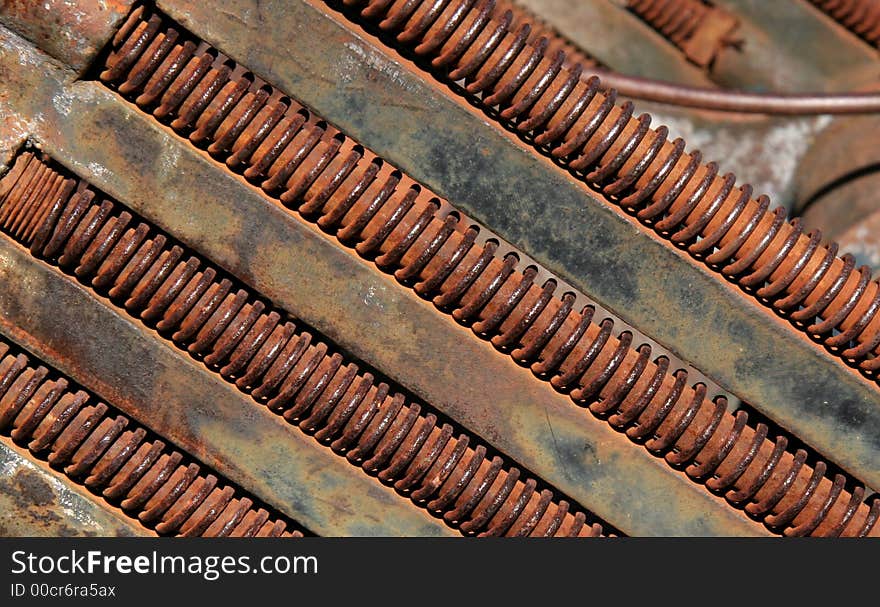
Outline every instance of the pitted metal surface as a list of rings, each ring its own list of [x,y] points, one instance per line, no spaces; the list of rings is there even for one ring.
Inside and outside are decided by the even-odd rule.
[[[751,169],[755,157],[734,151],[743,136],[748,150],[788,146],[761,174],[781,205],[694,150],[593,75],[639,65],[641,40],[663,51],[664,77],[703,87],[723,106],[726,82],[764,86],[771,72],[753,69],[756,49],[784,48],[789,66],[803,62],[803,82],[829,83],[834,63],[792,53],[790,32],[755,45],[755,32],[774,32],[749,3],[678,0],[589,3],[613,30],[562,38],[553,24],[511,2],[373,0],[203,3],[163,0],[97,8],[87,1],[63,14],[7,6],[0,21],[0,180],[0,331],[4,336],[0,391],[0,436],[90,503],[138,531],[171,535],[496,535],[712,535],[857,536],[877,534],[880,436],[880,282],[819,231],[837,193],[869,192],[871,159],[859,153],[826,171],[819,140],[849,151],[848,118],[780,119],[650,105],[679,132],[710,133],[712,149]],[[866,27],[851,16],[798,5],[790,14],[829,45],[844,41],[833,57],[855,57],[835,82],[861,86],[866,67],[880,59],[865,52]],[[767,98],[766,113],[788,100],[828,111],[871,111],[873,94],[844,95],[822,106],[821,95]],[[869,237],[839,218],[841,238],[870,261]],[[636,52],[607,52],[622,31]],[[810,232],[787,206],[812,213]],[[74,381],[106,402],[66,389]]]

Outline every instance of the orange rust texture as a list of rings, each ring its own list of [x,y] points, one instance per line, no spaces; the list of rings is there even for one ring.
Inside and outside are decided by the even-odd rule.
[[[871,528],[878,512],[862,502],[864,490],[844,491],[844,476],[825,477],[825,464],[806,465],[804,451],[789,452],[785,438],[769,439],[765,425],[748,426],[745,412],[727,413],[724,403],[707,400],[703,385],[687,386],[686,377],[661,358],[652,360],[650,348],[633,349],[629,332],[613,332],[613,322],[593,322],[591,309],[573,309],[571,296],[554,294],[556,282],[535,283],[538,268],[517,269],[515,257],[501,255],[492,241],[478,244],[478,236],[449,205],[264,84],[253,86],[242,68],[228,65],[190,43],[176,43],[178,34],[154,17],[134,18],[118,37],[103,78],[153,112],[230,165],[366,256],[486,338],[600,416],[706,484],[786,534],[858,534]],[[615,107],[593,82],[566,76],[547,59],[523,49],[503,72],[515,75],[526,62],[540,66],[520,78],[507,81],[491,66],[512,47],[524,48],[526,36],[504,33],[504,25],[486,26],[471,46],[457,46],[454,34],[438,43],[412,29],[402,40],[426,40],[417,49],[459,49],[442,60],[457,65],[490,105],[500,105],[504,117],[521,119],[539,133],[538,142],[554,147],[556,156],[572,158],[569,166],[586,174],[631,207],[649,201],[639,214],[673,239],[692,243],[692,252],[705,254],[717,247],[708,262],[751,269],[767,283],[763,291],[797,292],[825,259],[824,250],[766,208],[765,200],[751,200],[749,187],[736,189],[732,181],[665,139],[665,130],[650,131],[645,120],[631,120],[632,106]],[[458,31],[469,31],[467,18],[491,21],[492,13],[473,11],[464,16]],[[824,287],[822,281],[806,295],[804,305],[813,305]],[[496,35],[493,51],[481,53],[481,39]],[[389,18],[381,23],[401,29],[404,19]],[[408,18],[421,24],[423,6]],[[556,71],[558,77],[544,79],[544,68]],[[842,305],[838,296],[825,310]],[[445,12],[429,23],[443,23]],[[559,100],[543,105],[539,98]]]
[[[868,375],[880,368],[880,287],[866,267],[856,269],[850,256],[837,257],[835,243],[822,243],[818,231],[805,235],[797,219],[786,221],[784,209],[770,210],[767,197],[753,197],[750,185],[736,186],[734,175],[720,175],[716,164],[702,164],[699,152],[686,154],[682,140],[668,141],[666,127],[651,129],[648,115],[633,117],[633,104],[614,105],[615,92],[601,93],[596,79],[583,79],[581,69],[561,66],[539,46],[527,45],[524,30],[511,30],[511,16],[491,11],[483,17],[480,2],[462,16],[456,10],[462,2],[452,2],[439,14],[428,15],[432,3],[376,2],[350,0],[347,4],[362,7],[364,16],[378,21],[380,29],[397,33],[397,39],[449,72],[450,79],[466,78],[468,91],[481,97],[483,106],[498,107],[502,118],[516,122],[516,129],[527,134],[610,199],[652,225],[663,236],[684,247],[719,272],[736,278],[738,284],[765,300],[841,356],[856,363]],[[447,27],[452,18],[457,19],[455,28]]]

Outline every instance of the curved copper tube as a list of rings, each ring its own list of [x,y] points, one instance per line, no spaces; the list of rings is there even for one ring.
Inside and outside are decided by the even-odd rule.
[[[633,98],[679,106],[718,111],[783,115],[852,114],[866,114],[880,112],[880,93],[802,94],[757,93],[686,86],[664,81],[626,75],[593,67],[593,72],[600,77],[606,88],[614,88],[622,95]]]

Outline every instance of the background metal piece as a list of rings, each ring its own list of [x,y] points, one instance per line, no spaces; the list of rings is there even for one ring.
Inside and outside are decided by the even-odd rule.
[[[654,119],[653,123],[668,126],[672,137],[680,137],[689,143],[691,149],[701,149],[705,158],[720,161],[725,170],[735,173],[742,181],[752,184],[757,192],[768,195],[776,205],[792,208],[798,193],[794,182],[800,160],[813,146],[817,135],[833,120],[827,115],[801,117],[730,113],[687,108],[635,99],[637,110],[649,113]],[[620,8],[615,11],[607,7],[615,0],[585,0],[574,5],[564,0],[519,0],[520,5],[539,12],[548,27],[568,37],[575,47],[588,50],[608,39],[589,17],[598,6],[617,15],[628,12]],[[667,41],[654,41],[636,31],[625,37],[626,43],[614,45],[629,50],[626,60],[614,59],[607,62],[607,68],[623,74],[643,75],[685,85],[715,86],[707,76],[703,76],[705,83],[689,81],[661,71],[644,72],[639,66],[657,55],[655,46]],[[747,35],[740,45],[725,49],[726,54],[741,55],[761,40],[753,41]],[[774,69],[774,61],[767,61],[767,69]],[[741,74],[744,80],[749,81],[748,74]],[[670,44],[666,43],[663,47],[668,51]],[[619,0],[618,4],[624,4],[627,0]]]
[[[719,6],[698,0],[622,0],[624,6],[648,23],[679,48],[688,60],[697,65],[704,68],[712,64],[720,53],[741,42],[738,32],[739,20]]]
[[[331,344],[245,288],[235,289],[228,275],[196,252],[166,266],[167,260],[180,257],[180,242],[138,218],[138,227],[129,227],[125,234],[150,234],[133,254],[136,259],[152,259],[136,281],[125,271],[126,247],[123,240],[106,239],[108,229],[126,222],[130,211],[91,188],[73,188],[74,179],[64,179],[55,166],[39,160],[30,152],[21,155],[12,174],[0,181],[0,214],[6,235],[29,249],[32,255],[77,276],[82,284],[93,285],[92,293],[107,292],[116,312],[159,329],[159,335],[250,396],[258,407],[264,406],[332,449],[341,458],[396,489],[400,495],[466,535],[528,535],[585,536],[601,534],[601,526],[589,524],[579,507],[559,498],[553,486],[537,489],[538,480],[487,449],[476,436],[436,419],[437,411],[377,379],[375,371],[363,369]],[[38,187],[47,171],[53,183],[62,180],[70,196],[62,195],[64,209],[72,209],[95,194],[82,218],[112,209],[101,232],[81,251],[105,250],[102,264],[90,264],[85,256],[69,255],[74,240],[64,238],[65,222],[54,221],[68,214],[49,215],[36,232],[9,229],[21,215],[7,212]],[[35,216],[40,217],[58,198],[37,194]],[[184,302],[218,291],[226,295],[190,307]],[[183,289],[170,294],[180,283],[176,276],[193,271],[197,272]],[[370,412],[373,420],[387,419],[385,424],[362,426]],[[0,424],[15,425],[0,407]],[[454,481],[472,473],[466,488]],[[285,378],[278,369],[289,369]],[[11,400],[3,395],[0,405]]]
[[[114,313],[108,305],[8,241],[0,237],[0,277],[12,287],[0,294],[0,331],[76,379],[127,413],[317,533],[328,535],[447,535],[454,532],[351,466],[339,466],[333,454],[223,382],[137,326]],[[528,377],[523,369],[515,369],[478,380],[464,377],[459,381],[474,381],[473,399],[448,408],[450,414],[502,446],[513,443],[527,460],[548,460],[559,468],[542,467],[590,508],[628,533],[679,535],[765,534],[764,530],[727,507],[715,510],[722,502],[606,428],[570,406],[548,386],[531,381],[511,385],[513,374]],[[477,391],[493,396],[492,406],[504,406],[504,412],[481,409]],[[512,388],[519,390],[518,398],[503,396]],[[537,416],[534,407],[544,408]]]
[[[700,68],[683,61],[680,52],[657,32],[614,0],[582,0],[574,3],[569,0],[516,0],[515,4],[521,5],[539,15],[570,40],[585,41],[577,46],[602,63],[626,74],[663,79],[696,86],[713,86],[712,82]]]
[[[712,70],[712,79],[720,85],[751,90],[770,90],[784,92],[839,92],[859,89],[877,82],[878,69],[876,53],[838,28],[805,1],[727,0],[712,0],[741,21],[739,33],[744,41],[739,50],[719,54]]]
[[[382,184],[392,192],[372,217],[364,215],[376,199],[368,193],[354,197],[351,187],[374,169],[377,161],[369,151],[359,152],[357,143],[331,127],[323,128],[321,117],[294,102],[269,101],[259,114],[280,112],[291,119],[282,119],[278,130],[269,135],[270,141],[284,133],[295,140],[321,140],[290,174],[285,168],[285,162],[280,159],[266,167],[261,160],[267,158],[258,152],[243,163],[250,166],[244,170],[235,159],[233,150],[253,147],[252,130],[265,128],[264,118],[255,118],[239,136],[227,128],[260,97],[278,98],[282,93],[267,83],[247,78],[248,68],[234,62],[190,35],[177,25],[159,14],[138,11],[125,26],[125,34],[114,39],[113,50],[107,57],[100,78],[119,94],[134,102],[142,110],[168,121],[178,137],[190,133],[188,140],[208,148],[218,166],[231,165],[251,178],[274,199],[280,199],[290,211],[331,234],[336,234],[339,243],[348,248],[354,248],[367,259],[374,259],[377,269],[401,279],[410,271],[416,271],[418,275],[402,282],[402,286],[412,288],[417,284],[431,284],[440,276],[441,283],[418,292],[421,297],[439,304],[437,312],[452,314],[455,319],[471,327],[475,335],[501,348],[506,331],[498,328],[517,326],[532,307],[535,300],[542,297],[543,288],[533,283],[517,304],[512,305],[511,294],[520,288],[516,285],[528,285],[530,273],[541,269],[528,269],[533,262],[522,257],[502,256],[491,242],[472,244],[466,257],[472,261],[490,253],[494,258],[482,272],[469,261],[451,273],[459,275],[479,271],[479,278],[462,292],[460,280],[443,280],[444,274],[437,274],[435,262],[443,259],[425,260],[428,243],[437,241],[430,235],[438,229],[456,226],[458,231],[450,234],[442,253],[436,254],[448,261],[465,237],[465,226],[471,225],[470,218],[449,216],[444,220],[437,215],[452,212],[453,208],[438,208],[430,201],[436,196],[428,190],[419,191],[404,176],[399,184],[396,179],[377,177],[374,192]],[[628,335],[615,328],[620,321],[608,319],[597,325],[592,312],[579,313],[572,310],[567,316],[566,328],[560,337],[565,337],[587,322],[586,334],[567,355],[559,340],[550,339],[547,346],[538,354],[539,366],[531,366],[539,373],[538,377],[564,391],[571,389],[571,397],[601,419],[616,407],[618,412],[606,421],[618,430],[625,428],[630,439],[653,428],[654,437],[644,445],[655,455],[664,454],[667,461],[681,467],[692,457],[715,469],[696,474],[701,478],[727,478],[727,473],[741,469],[737,463],[749,453],[754,440],[764,443],[757,461],[768,461],[774,449],[773,441],[760,438],[767,429],[763,424],[746,424],[739,433],[735,428],[749,417],[748,411],[730,413],[723,399],[716,401],[704,399],[701,388],[693,383],[688,369],[687,386],[680,393],[675,390],[676,380],[683,381],[686,377],[681,373],[672,374],[650,361],[655,344],[644,344],[636,350]],[[830,533],[849,518],[853,533],[861,520],[870,520],[870,507],[862,505],[855,516],[847,504],[858,503],[863,497],[859,488],[851,495],[839,488],[848,481],[843,477],[827,478],[817,486],[809,480],[824,476],[825,464],[817,460],[812,464],[804,464],[795,475],[794,483],[777,502],[773,510],[760,519],[777,532],[784,531],[770,521],[780,520],[775,515],[787,511],[787,518],[793,520],[790,529],[783,529],[786,534],[817,534]],[[196,43],[200,49],[181,69],[184,74],[193,66],[210,62],[213,66],[202,82],[210,82],[225,70],[232,69],[229,81],[218,94],[205,97],[197,89],[188,95],[182,92],[189,80],[182,76],[173,79],[168,85],[160,105],[151,110],[145,91],[149,89],[149,82],[165,78],[163,71],[151,72],[151,66],[157,65],[156,42],[163,39],[176,39],[168,53],[171,57]],[[34,173],[21,167],[46,166],[41,163],[28,162],[29,154],[16,169],[16,175],[22,175],[0,204],[0,215],[7,232],[23,243],[28,243],[27,230],[13,227],[25,218],[19,210],[42,209],[56,199],[52,196],[41,196],[28,207],[20,204],[22,192],[29,191],[40,182],[40,172]],[[773,495],[785,476],[785,472],[799,457],[792,448],[766,477],[761,474],[762,466],[752,466],[735,481],[736,489],[755,492],[754,501],[762,503]],[[525,334],[511,338],[516,341],[502,350],[519,348],[521,355],[511,354],[518,364],[525,366],[535,362],[527,353],[542,333],[536,330],[550,320],[547,313],[559,311],[565,304],[557,297],[550,297],[542,315]],[[42,249],[34,242],[32,249],[39,257],[41,249],[50,261],[55,259],[61,267],[75,268],[82,281],[90,274],[89,262],[81,266],[77,260],[82,258],[74,252],[57,257],[55,244]],[[165,289],[159,285],[157,295],[148,302],[139,297],[126,306],[130,314],[149,307],[151,314],[159,314],[166,304],[158,294]],[[115,292],[120,300],[141,289],[140,282],[121,284],[113,280]],[[64,222],[51,218],[39,229],[41,234],[54,225],[51,229],[58,239],[64,239]],[[339,162],[346,160],[354,165],[343,185],[328,179],[339,174]],[[648,377],[658,377],[662,386],[655,393],[643,392]],[[265,181],[263,176],[276,175],[289,173],[284,187],[277,188],[272,185],[274,177]],[[390,232],[374,232],[388,225],[389,217],[399,217],[405,208],[410,208]],[[82,225],[92,213],[107,204],[91,201],[84,212]],[[815,486],[809,505],[797,499],[803,489]],[[333,215],[340,205],[350,210],[339,225]],[[66,208],[78,208],[86,193],[72,196]],[[181,111],[197,101],[207,108],[203,112]],[[719,450],[728,442],[723,437],[733,438],[734,442],[729,457]],[[281,408],[300,398],[291,395],[274,402]],[[436,269],[412,270],[412,259],[421,259],[419,263]],[[518,259],[521,265],[507,273],[503,266]],[[90,249],[105,239],[97,236],[87,248],[83,242],[79,247]],[[231,91],[236,89],[249,91],[236,101]],[[119,211],[112,211],[103,230],[107,230]],[[309,112],[308,125],[292,126],[302,122],[302,112]],[[478,226],[480,238],[493,238],[482,226]],[[805,507],[797,514],[788,507],[802,502]],[[578,377],[579,371],[567,371],[588,363],[587,370]],[[208,356],[204,359],[217,364],[225,364],[212,354]],[[219,124],[220,108],[226,108],[227,117]],[[706,481],[717,492],[721,492],[714,480]],[[670,409],[657,407],[662,403],[676,403]],[[383,166],[382,173],[391,174],[394,167]],[[482,302],[480,309],[476,310],[470,301]],[[148,238],[141,246],[148,249],[152,239]],[[678,369],[680,362],[673,360],[668,363]],[[672,421],[680,418],[683,425],[672,425]],[[213,350],[206,342],[199,340],[204,348]],[[627,422],[629,412],[638,417]],[[622,348],[629,354],[614,355]],[[54,235],[48,242],[60,243]],[[575,309],[580,310],[583,304],[575,302]],[[300,419],[310,414],[306,411],[299,414]],[[189,341],[183,336],[179,346]],[[556,352],[565,358],[558,362]],[[29,215],[42,216],[38,210]],[[248,383],[260,383],[255,377]],[[173,306],[161,314],[171,313]],[[769,479],[765,487],[761,478]],[[668,418],[669,424],[663,424],[664,417]],[[301,401],[305,407],[311,400]],[[698,468],[689,468],[692,475]],[[151,50],[138,52],[146,46]],[[322,400],[329,387],[320,395]],[[408,207],[406,200],[411,200],[412,206]],[[570,288],[559,284],[561,290]],[[639,366],[638,360],[643,361],[644,367]],[[251,308],[247,305],[240,314]],[[706,444],[700,452],[699,444]],[[285,417],[293,412],[288,410]]]

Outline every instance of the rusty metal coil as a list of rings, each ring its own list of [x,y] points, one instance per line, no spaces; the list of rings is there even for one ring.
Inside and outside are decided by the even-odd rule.
[[[137,14],[119,34],[102,78],[172,125],[304,216],[349,245],[463,323],[583,405],[694,478],[726,496],[777,531],[789,534],[863,534],[873,529],[880,503],[863,504],[864,490],[840,491],[844,478],[824,479],[825,463],[805,466],[806,452],[789,453],[785,436],[770,441],[765,424],[749,425],[746,412],[728,413],[724,402],[705,399],[705,385],[687,385],[687,373],[671,367],[667,358],[653,356],[650,345],[632,343],[632,333],[614,329],[613,320],[593,318],[594,308],[575,309],[573,293],[556,294],[556,279],[536,280],[543,271],[533,265],[520,270],[516,253],[502,254],[496,239],[479,239],[479,229],[438,198],[289,99],[284,99],[270,86],[244,76],[245,71],[155,16]],[[731,177],[724,177],[720,190],[709,196],[716,208],[734,191]],[[222,87],[213,83],[217,62],[227,70]],[[179,43],[169,46],[164,60],[154,54],[170,36]],[[708,185],[718,171],[712,164],[699,181]],[[173,59],[186,48],[199,49],[182,62]],[[737,205],[746,206],[748,188],[736,194]],[[250,109],[260,92],[263,99],[260,110]],[[663,137],[654,137],[654,154],[659,153]],[[200,78],[193,77],[194,65],[203,66]],[[157,66],[149,74],[140,76],[147,65]],[[627,144],[631,153],[638,145],[638,138]],[[696,244],[707,249],[716,240]],[[647,122],[643,120],[641,137],[647,133]],[[602,103],[609,113],[614,104]],[[646,207],[656,214],[657,204]],[[649,158],[638,171],[647,170]]]
[[[103,403],[97,403],[84,391],[71,391],[67,378],[54,378],[44,366],[32,367],[27,356],[10,354],[10,345],[0,340],[0,430],[35,454],[46,457],[51,466],[61,469],[71,479],[103,497],[161,535],[220,537],[301,537],[300,531],[288,530],[288,523],[260,507],[233,487],[221,483],[216,476],[202,472],[200,466],[181,453],[170,449],[160,440],[148,439],[146,430]]]
[[[626,7],[648,23],[680,48],[694,34],[711,8],[700,0],[627,0]]]
[[[100,290],[181,346],[253,397],[366,470],[468,535],[598,536],[602,533],[599,524],[587,525],[585,513],[570,511],[569,502],[556,499],[549,489],[538,490],[536,480],[524,477],[501,456],[491,456],[467,434],[455,436],[451,425],[438,423],[437,416],[408,401],[351,363],[241,289],[145,223],[140,222],[108,200],[95,200],[94,192],[63,177],[28,153],[14,166],[13,186],[0,203],[8,228],[38,256],[50,259]],[[22,222],[28,226],[23,232],[16,229]],[[49,191],[41,185],[52,182]]]
[[[561,67],[559,57],[547,56],[545,41],[528,42],[528,21],[516,30],[512,30],[513,14],[495,10],[493,0],[474,3],[463,17],[456,10],[463,1],[346,0],[348,6],[361,9],[359,18],[367,20],[425,59],[449,80],[466,80],[466,90],[486,108],[497,108],[499,115],[601,192],[645,223],[791,320],[793,324],[872,377],[880,367],[880,283],[871,279],[869,267],[855,267],[852,256],[838,257],[836,243],[822,243],[819,231],[805,234],[798,220],[786,221],[784,208],[771,209],[766,196],[753,197],[750,185],[736,186],[733,175],[721,174],[716,163],[703,164],[700,152],[686,153],[683,140],[668,141],[666,127],[650,129],[651,117],[645,114],[635,117],[633,104],[615,105],[615,91],[602,92],[597,78],[584,78],[579,66]],[[451,16],[457,14],[457,26],[449,27]]]
[[[880,4],[872,0],[811,0],[811,2],[850,31],[862,38],[872,45],[876,46],[880,45]]]
[[[597,59],[589,55],[566,37],[560,34],[556,28],[536,14],[521,6],[514,0],[496,0],[494,11],[510,10],[513,17],[511,28],[515,30],[527,21],[529,28],[528,42],[532,43],[541,38],[545,38],[547,46],[546,55],[555,56],[559,50],[564,53],[564,64],[569,67],[579,63],[582,69],[586,67],[599,67],[603,64]]]

